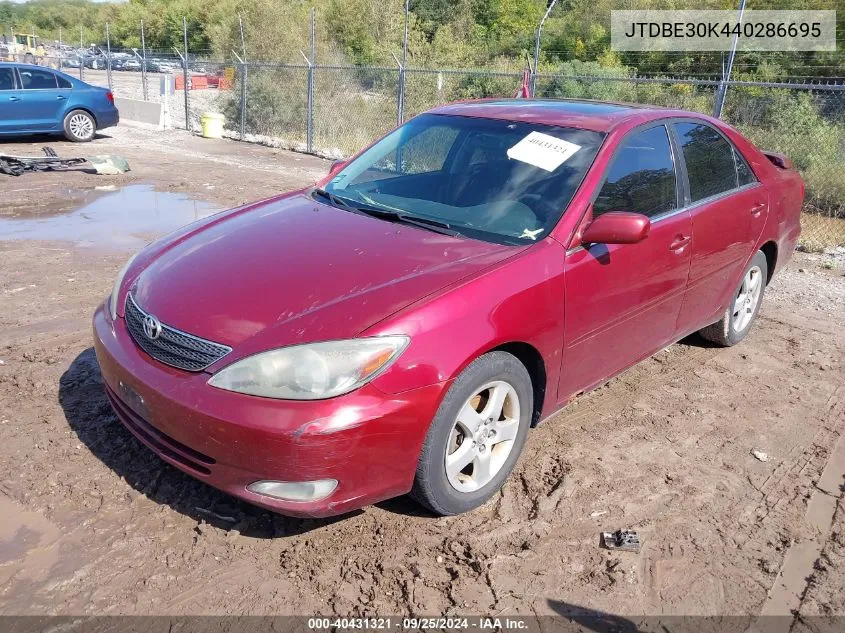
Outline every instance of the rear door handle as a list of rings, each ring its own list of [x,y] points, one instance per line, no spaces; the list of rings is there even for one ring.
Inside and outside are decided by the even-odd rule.
[[[66,100],[66,97],[60,95],[56,97],[58,101],[59,100],[62,101],[62,100]]]
[[[669,249],[675,251],[680,250],[688,244],[691,240],[691,236],[681,235],[677,235],[671,243]]]
[[[757,217],[761,214],[766,207],[766,203],[759,203],[751,208],[751,216]]]
[[[9,101],[20,101],[20,99],[19,97],[11,96],[9,97]]]

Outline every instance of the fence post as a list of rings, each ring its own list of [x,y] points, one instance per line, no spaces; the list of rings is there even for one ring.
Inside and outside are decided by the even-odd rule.
[[[240,137],[243,141],[245,134],[246,119],[247,109],[247,96],[248,66],[245,62],[241,64],[241,85],[240,108]]]
[[[146,70],[147,65],[146,62],[145,35],[144,22],[142,19],[140,22],[140,29],[142,53],[141,63],[142,77],[142,89],[144,101],[148,101],[148,84]]]
[[[307,64],[308,71],[307,78],[307,91],[306,114],[306,152],[311,153],[313,149],[313,93],[314,71],[314,66],[304,52],[300,51]]]
[[[404,71],[404,67],[395,54],[391,53],[398,69],[397,101],[397,126],[402,124],[404,117],[405,78]]]
[[[184,47],[183,70],[184,92],[185,120],[186,131],[191,131],[189,104],[189,82],[188,67],[189,59],[188,42],[186,17],[183,16],[183,41]]]
[[[409,26],[409,11],[410,0],[406,0],[404,8],[404,25],[403,38],[402,59],[399,70],[399,80],[397,100],[397,125],[401,125],[404,120],[405,84],[406,77],[405,70],[407,61]]]
[[[107,79],[109,87],[109,90],[113,92],[112,71],[111,58],[110,39],[109,24],[107,21],[105,25],[105,29],[107,52],[106,68],[107,70]]]
[[[307,146],[307,152],[313,152],[314,120],[314,93],[315,75],[316,53],[315,24],[315,8],[312,7],[310,13],[310,57],[308,83],[308,115],[307,136],[306,140]]]
[[[723,77],[719,84],[715,97],[713,117],[717,118],[721,118],[733,64],[735,56],[738,39],[736,32],[733,37],[727,64],[727,69],[723,71]],[[746,0],[741,0],[739,9],[738,24],[741,26],[746,5]]]
[[[80,48],[78,53],[79,63],[79,79],[84,81],[84,46],[83,42],[84,42],[83,28],[84,27],[80,26]]]

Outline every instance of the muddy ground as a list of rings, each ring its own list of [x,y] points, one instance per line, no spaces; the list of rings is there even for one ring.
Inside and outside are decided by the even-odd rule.
[[[141,184],[224,208],[315,180],[328,166],[316,158],[226,141],[205,141],[180,132],[161,134],[119,127],[87,147],[49,141],[61,153],[116,153],[129,159],[133,171],[113,178],[80,173],[36,174],[0,180],[0,221],[0,244],[0,612],[7,614],[403,614],[407,613],[554,614],[580,608],[623,615],[654,614],[756,615],[778,609],[783,586],[801,614],[845,614],[845,514],[842,504],[845,392],[845,278],[841,260],[799,254],[768,290],[760,318],[746,342],[731,349],[714,349],[695,337],[672,346],[571,405],[531,433],[523,457],[500,495],[470,515],[435,519],[404,498],[333,520],[292,520],[243,504],[167,466],[125,431],[107,405],[91,344],[90,317],[128,254],[119,227],[109,226],[103,235],[13,236],[37,218],[44,223],[92,200],[120,200],[121,190]],[[636,528],[644,544],[640,553],[612,553],[598,548],[599,530]],[[1,143],[3,153],[37,151],[44,139],[31,143]],[[828,518],[809,517],[808,506],[831,498]],[[811,554],[812,574],[806,573],[794,551],[803,544]],[[768,462],[751,456],[754,448],[767,452]],[[169,198],[155,212],[167,216]]]

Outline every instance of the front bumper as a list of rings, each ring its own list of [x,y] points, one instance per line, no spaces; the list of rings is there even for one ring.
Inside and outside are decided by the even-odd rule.
[[[398,394],[386,394],[370,384],[350,394],[323,401],[281,401],[227,392],[207,385],[208,372],[189,373],[163,365],[142,352],[130,338],[122,318],[113,323],[104,305],[93,315],[94,343],[107,394],[120,420],[141,441],[171,465],[238,498],[286,515],[314,517],[336,515],[410,491],[421,446],[446,384],[441,383]],[[258,480],[309,481],[336,478],[339,486],[327,497],[318,501],[299,502],[285,501],[247,491],[246,486]]]

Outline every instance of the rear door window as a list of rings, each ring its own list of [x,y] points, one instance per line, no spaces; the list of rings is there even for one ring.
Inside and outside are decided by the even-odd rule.
[[[0,91],[7,91],[16,89],[15,77],[12,67],[0,68]]]
[[[23,88],[32,90],[39,89],[57,89],[57,77],[54,73],[44,70],[28,68],[20,68],[19,73]]]
[[[67,79],[59,75],[56,75],[59,89],[72,89],[72,83]]]
[[[690,197],[692,203],[732,190],[753,180],[753,175],[741,156],[736,156],[733,146],[718,132],[708,125],[685,122],[673,124],[678,134],[684,157],[689,181]],[[738,158],[743,166],[739,168]],[[738,173],[742,168],[742,176]]]
[[[593,217],[612,211],[626,211],[653,217],[678,209],[675,168],[666,127],[661,125],[632,134],[624,139],[617,151],[606,179],[593,206]]]
[[[757,180],[747,162],[737,149],[734,146],[733,151],[737,174],[737,183],[739,187],[741,187],[758,181]]]

